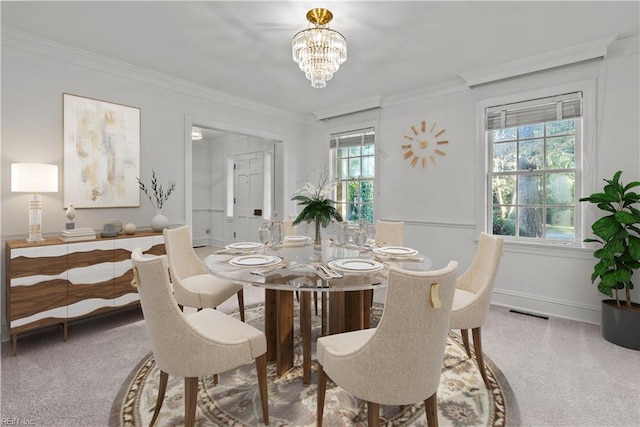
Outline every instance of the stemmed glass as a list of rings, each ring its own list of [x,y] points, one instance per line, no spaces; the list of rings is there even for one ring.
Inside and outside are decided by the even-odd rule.
[[[349,240],[349,225],[347,221],[344,221],[337,224],[337,234],[336,236],[338,245],[343,246],[347,244]]]

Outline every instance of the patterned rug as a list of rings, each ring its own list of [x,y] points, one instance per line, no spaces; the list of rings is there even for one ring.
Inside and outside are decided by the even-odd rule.
[[[459,336],[450,332],[447,344],[438,395],[438,417],[440,426],[494,426],[517,425],[519,418],[517,404],[506,379],[485,355],[491,389],[485,387],[475,362],[467,357]],[[200,378],[196,426],[251,426],[262,425],[255,364],[249,364],[220,375],[218,384],[214,385],[212,376]],[[271,426],[315,426],[317,369],[317,363],[313,361],[311,386],[302,386],[302,371],[301,338],[296,332],[295,345],[296,351],[294,368],[282,377],[277,378],[274,364],[268,364],[268,393]],[[152,355],[148,355],[133,371],[114,401],[110,425],[124,427],[148,426],[152,416],[157,396],[159,373]],[[366,404],[328,381],[325,400],[324,426],[367,426]],[[184,426],[184,379],[169,377],[166,395],[156,426]],[[423,403],[402,407],[380,405],[381,426],[427,426]],[[246,321],[262,331],[264,319],[263,305],[245,309]],[[377,324],[384,306],[376,304],[372,311],[372,324]],[[315,337],[319,333],[320,319],[314,317],[312,325]],[[296,316],[295,325],[300,325]]]

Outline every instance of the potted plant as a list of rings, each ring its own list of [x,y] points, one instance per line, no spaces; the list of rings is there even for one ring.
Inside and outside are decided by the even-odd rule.
[[[624,347],[640,350],[640,304],[631,301],[632,278],[634,271],[640,267],[640,195],[633,188],[640,186],[640,182],[634,181],[625,185],[620,181],[621,171],[617,171],[611,180],[605,179],[606,184],[602,191],[580,199],[580,202],[594,203],[605,215],[594,222],[591,228],[596,238],[586,238],[583,242],[595,242],[602,246],[593,253],[598,260],[591,275],[592,283],[598,281],[598,291],[615,299],[602,301],[602,336],[608,341]],[[620,290],[624,290],[624,299],[621,303]]]
[[[303,210],[299,213],[292,225],[297,225],[304,221],[308,223],[315,222],[315,245],[321,245],[321,231],[320,227],[327,227],[334,219],[340,222],[343,221],[341,214],[336,210],[334,201],[329,198],[332,187],[327,185],[328,177],[328,173],[326,170],[319,176],[319,183],[317,186],[308,182],[301,188],[292,195],[291,200],[299,201],[298,205],[304,206]]]

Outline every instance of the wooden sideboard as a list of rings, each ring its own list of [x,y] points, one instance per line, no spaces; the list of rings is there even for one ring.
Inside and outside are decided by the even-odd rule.
[[[116,237],[74,242],[63,242],[56,238],[51,238],[39,243],[29,243],[24,240],[6,241],[6,260],[5,264],[6,282],[6,318],[12,342],[13,355],[17,355],[17,336],[21,333],[55,325],[62,325],[64,340],[68,338],[68,321],[88,317],[126,307],[139,304],[138,292],[130,284],[132,276],[131,251],[139,247],[146,253],[158,255],[165,253],[162,233],[138,232],[133,235],[120,235]]]

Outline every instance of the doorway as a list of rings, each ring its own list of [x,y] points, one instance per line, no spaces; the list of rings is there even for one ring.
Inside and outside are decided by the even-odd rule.
[[[257,229],[264,219],[270,217],[274,207],[275,179],[273,163],[275,158],[274,154],[277,141],[267,138],[241,134],[236,132],[194,125],[202,131],[202,139],[190,141],[190,155],[191,165],[187,167],[187,184],[191,183],[191,207],[188,202],[186,208],[190,211],[193,246],[215,245],[222,246],[232,242],[244,240],[257,241]]]

